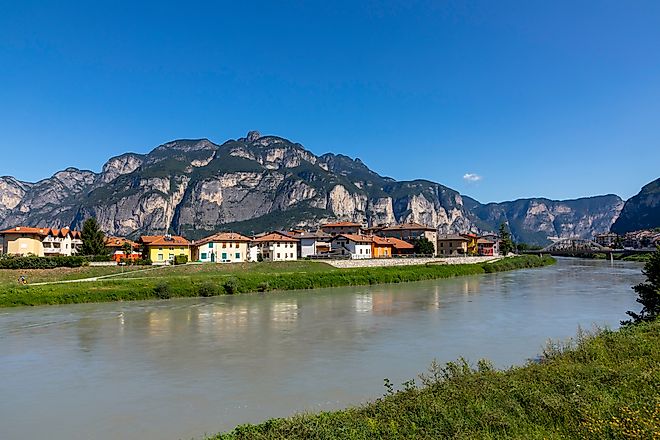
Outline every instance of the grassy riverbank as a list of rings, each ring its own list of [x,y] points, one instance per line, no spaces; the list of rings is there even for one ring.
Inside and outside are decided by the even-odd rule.
[[[608,330],[595,337],[580,336],[573,347],[562,344],[549,347],[540,362],[497,372],[483,360],[474,369],[461,361],[442,368],[432,368],[419,388],[409,383],[406,390],[392,393],[366,406],[312,415],[302,415],[287,419],[273,419],[258,425],[243,425],[229,433],[216,436],[214,440],[271,439],[430,439],[443,438],[466,439],[498,439],[505,438],[528,439],[660,439],[660,321],[612,332]]]
[[[348,269],[337,269],[325,263],[305,261],[285,263],[251,263],[231,265],[203,264],[169,267],[141,272],[136,271],[100,281],[20,286],[0,280],[0,307],[30,305],[59,304],[183,297],[208,296],[274,291],[406,282],[488,273],[515,269],[538,267],[554,263],[552,257],[520,256],[489,263],[457,265],[443,265],[439,264]],[[78,271],[78,277],[84,277],[84,271]],[[12,280],[19,276],[18,272],[11,275]]]

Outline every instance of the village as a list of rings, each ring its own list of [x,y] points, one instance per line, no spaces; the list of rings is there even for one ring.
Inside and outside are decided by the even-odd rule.
[[[180,235],[142,235],[135,241],[125,237],[106,236],[105,241],[106,250],[110,260],[118,264],[152,264],[156,265],[179,264],[190,262],[211,263],[237,263],[261,261],[292,261],[301,259],[346,260],[483,256],[496,258],[499,254],[499,237],[494,234],[479,236],[473,233],[453,234],[438,234],[435,228],[416,223],[407,223],[389,226],[368,227],[357,222],[333,222],[321,224],[316,231],[295,230],[265,232],[249,237],[236,232],[219,232],[199,240],[190,240]],[[19,256],[63,256],[80,255],[83,241],[80,231],[65,228],[59,229],[18,226],[0,232],[3,254]]]

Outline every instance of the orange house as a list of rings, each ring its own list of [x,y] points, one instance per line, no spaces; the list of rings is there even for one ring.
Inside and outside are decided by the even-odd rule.
[[[382,237],[373,236],[371,246],[372,247],[371,252],[372,258],[390,258],[392,257],[394,245],[390,239]]]

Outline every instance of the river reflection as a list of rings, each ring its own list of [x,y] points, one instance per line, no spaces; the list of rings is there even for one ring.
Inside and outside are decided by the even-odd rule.
[[[435,358],[442,362],[464,356],[473,361],[486,356],[502,367],[534,357],[548,338],[563,338],[574,334],[578,325],[588,327],[593,323],[616,327],[628,309],[637,309],[630,286],[641,280],[638,264],[563,259],[554,267],[417,283],[193,299],[10,309],[0,310],[0,396],[0,439],[43,437],[48,439],[187,438],[230,428],[237,424],[290,414],[296,411],[330,409],[382,395],[382,379],[386,376],[398,384],[417,375]]]

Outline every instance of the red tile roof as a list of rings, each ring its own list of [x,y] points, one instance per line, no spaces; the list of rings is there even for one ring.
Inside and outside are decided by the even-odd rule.
[[[140,241],[146,245],[151,246],[171,246],[175,245],[180,246],[189,246],[190,242],[185,238],[180,236],[173,235],[171,236],[141,236]]]
[[[386,240],[393,245],[394,248],[402,250],[409,249],[414,249],[414,245],[403,240],[397,238],[391,237],[387,237]]]
[[[0,231],[0,234],[34,234],[43,236],[47,236],[51,228],[38,228],[30,227],[16,226],[18,227],[11,228],[6,230]]]
[[[343,237],[351,241],[358,243],[372,243],[373,241],[373,237],[364,235],[352,234],[337,234],[333,239],[333,240],[340,237]]]
[[[138,245],[134,242],[126,238],[109,236],[110,237],[106,237],[105,242],[105,246],[109,248],[122,248],[124,244],[124,243],[128,243],[133,247],[137,247]]]
[[[289,237],[277,232],[273,232],[260,237],[253,240],[255,242],[297,242],[300,240],[293,238]]]
[[[221,232],[202,239],[194,244],[198,245],[202,245],[211,242],[250,242],[251,239],[238,233],[230,232]]]

